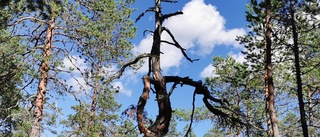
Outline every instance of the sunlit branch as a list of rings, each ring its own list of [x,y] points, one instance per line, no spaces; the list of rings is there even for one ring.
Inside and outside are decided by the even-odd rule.
[[[137,107],[137,118],[139,131],[142,133],[145,133],[146,136],[154,136],[154,132],[153,134],[146,126],[146,122],[144,122],[145,116],[144,118],[143,111],[144,113],[144,108],[146,104],[149,97],[150,88],[151,86],[151,82],[154,80],[148,76],[145,76],[141,79],[143,79],[143,82],[144,86],[143,91],[139,99]]]

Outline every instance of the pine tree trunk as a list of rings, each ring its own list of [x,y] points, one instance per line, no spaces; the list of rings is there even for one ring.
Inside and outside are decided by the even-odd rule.
[[[93,94],[91,106],[89,121],[88,132],[89,137],[92,133],[91,134],[91,130],[93,123],[93,119],[95,115],[96,105],[97,103],[97,99],[98,85],[99,87],[98,82],[100,80],[96,79],[95,81],[95,85],[93,91],[94,89],[93,93],[94,92]],[[97,72],[99,72],[99,70],[100,66],[101,68],[100,63],[98,63],[97,68],[98,68]]]
[[[266,0],[266,19],[265,45],[265,56],[266,54],[265,63],[265,70],[266,72],[265,81],[266,105],[267,113],[268,132],[268,136],[271,137],[279,137],[279,133],[277,121],[276,113],[274,105],[274,99],[275,101],[274,92],[274,87],[272,73],[272,63],[271,44],[271,23],[270,25],[271,18],[271,14],[270,10],[271,10],[270,0]]]
[[[41,123],[43,115],[43,106],[44,106],[47,89],[48,78],[48,74],[50,61],[50,57],[52,49],[52,45],[54,32],[55,19],[52,16],[49,22],[46,34],[45,44],[43,50],[42,63],[41,61],[40,68],[40,75],[37,92],[37,96],[35,102],[34,110],[34,114],[33,116],[34,118],[31,131],[30,133],[30,137],[39,137],[40,135]]]
[[[305,111],[303,99],[302,86],[301,76],[300,63],[299,56],[298,39],[298,34],[296,30],[296,22],[294,16],[294,8],[293,3],[294,2],[290,1],[290,8],[291,22],[293,38],[294,46],[293,44],[293,49],[295,61],[296,76],[296,80],[297,88],[298,98],[300,113],[300,119],[303,131],[303,135],[304,137],[308,137],[308,129],[306,120],[305,115]]]

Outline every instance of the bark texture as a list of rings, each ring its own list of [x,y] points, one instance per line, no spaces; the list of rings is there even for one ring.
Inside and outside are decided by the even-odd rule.
[[[50,61],[50,57],[52,49],[53,38],[54,34],[54,29],[55,21],[54,17],[51,17],[50,21],[49,21],[46,33],[45,42],[45,44],[43,48],[43,53],[42,60],[40,66],[40,75],[37,92],[37,96],[35,100],[34,113],[33,118],[34,116],[34,118],[31,131],[30,133],[30,137],[40,137],[41,123],[43,115],[43,106],[44,106],[47,89],[48,77],[49,79],[48,74]]]

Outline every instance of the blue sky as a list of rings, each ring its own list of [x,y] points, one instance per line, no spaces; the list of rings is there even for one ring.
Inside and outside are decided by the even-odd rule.
[[[244,61],[244,57],[240,52],[244,48],[235,41],[236,36],[245,34],[246,30],[245,5],[247,1],[236,0],[185,0],[181,0],[175,4],[164,3],[162,8],[163,14],[174,12],[179,10],[184,12],[184,14],[173,17],[165,21],[163,25],[171,31],[181,46],[187,49],[187,54],[193,59],[201,59],[193,63],[187,61],[181,53],[181,51],[170,45],[163,44],[160,50],[164,53],[161,57],[161,67],[163,71],[163,75],[177,75],[183,77],[188,76],[194,80],[204,80],[204,77],[215,76],[214,69],[211,65],[212,61],[212,56],[224,56],[229,55],[240,62]],[[120,93],[117,99],[122,105],[122,111],[132,104],[136,105],[142,92],[143,86],[141,79],[143,75],[147,75],[147,69],[146,64],[136,71],[128,69],[121,78],[113,83],[115,86],[120,88]],[[148,13],[136,23],[137,31],[136,37],[131,41],[134,45],[133,53],[137,54],[141,53],[150,52],[152,40],[152,35],[147,35],[143,36],[143,31],[147,29],[154,30],[154,13]],[[183,108],[187,109],[192,107],[192,97],[194,88],[185,86],[179,87],[172,93],[171,100],[172,108]],[[132,16],[134,20],[138,15],[149,7],[153,6],[154,2],[151,0],[139,0],[133,7],[137,9]],[[150,97],[145,108],[148,113],[148,116],[155,119],[158,112],[154,93]],[[210,122],[204,122],[193,124],[193,129],[197,136],[203,136],[212,126]],[[85,85],[84,80],[80,77],[79,72],[74,72],[74,77],[67,80],[68,84],[74,85],[73,87],[81,92],[79,85]],[[76,58],[73,63],[77,65],[82,70],[89,66],[80,59]],[[77,104],[74,102],[70,102],[67,97],[67,102],[60,102],[64,110],[70,109],[69,106]],[[202,96],[196,96],[196,106],[202,106]],[[65,68],[73,67],[68,59],[64,59]],[[162,38],[171,42],[167,34],[163,34]],[[65,112],[61,119],[66,119],[69,112]],[[167,84],[167,89],[171,88],[171,84]],[[88,87],[81,87],[85,92]],[[184,126],[184,123],[177,126]],[[113,70],[116,68],[109,68],[108,69]],[[58,127],[60,130],[62,127]]]

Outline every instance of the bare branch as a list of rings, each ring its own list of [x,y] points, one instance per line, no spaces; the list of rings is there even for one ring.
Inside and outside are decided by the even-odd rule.
[[[180,82],[175,82],[172,86],[169,92],[168,96],[170,97],[170,96],[173,92],[173,91],[176,87],[176,85]]]
[[[163,2],[174,3],[178,3],[178,1],[176,0],[160,0]]]
[[[196,59],[192,60],[191,57],[190,59],[186,53],[184,47],[183,49],[179,43],[178,43],[173,35],[170,30],[165,27],[162,27],[162,29],[166,31],[170,36],[174,42],[174,43],[169,42],[165,41],[162,41],[160,42],[164,42],[175,46],[180,49],[182,53],[185,57],[185,58],[191,62],[196,61],[200,60],[198,59]]]
[[[112,78],[110,79],[116,79],[121,77],[124,71],[127,67],[132,65],[138,62],[140,59],[148,57],[152,57],[155,56],[147,53],[143,53],[145,54],[142,54],[138,56],[132,61],[131,61],[128,63],[122,66],[123,67],[119,70],[117,75],[116,75]]]
[[[177,76],[164,76],[165,81],[166,83],[171,82],[180,82],[178,83],[184,84],[195,87],[196,88],[195,90],[196,94],[201,94],[208,99],[212,100],[211,101],[219,103],[220,105],[224,105],[225,104],[229,105],[229,102],[227,100],[223,99],[218,99],[210,95],[210,92],[207,87],[203,86],[201,80],[197,81],[194,81],[188,77],[182,77],[184,78]]]
[[[155,8],[153,7],[149,7],[148,9],[143,12],[136,18],[135,22],[138,22],[136,21],[141,20],[139,19],[145,15],[145,13],[149,12],[153,12]]]
[[[145,36],[146,32],[149,32],[153,34],[154,32],[151,30],[146,30],[143,32],[143,36]]]
[[[195,101],[196,91],[194,91],[193,98],[192,107],[192,111],[190,123],[189,127],[185,135],[185,137],[188,137],[188,135],[191,130],[192,125],[194,116],[195,106]]]
[[[6,26],[14,26],[25,20],[37,21],[43,23],[47,24],[49,23],[44,20],[39,19],[34,17],[24,17],[22,18],[21,18],[12,23],[13,24],[9,24]]]
[[[160,21],[161,22],[162,22],[166,19],[170,18],[170,17],[178,15],[183,14],[183,12],[179,11],[176,12],[167,14],[161,16]]]

